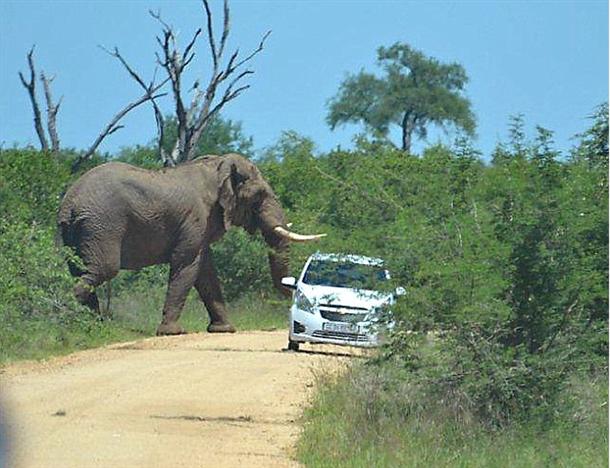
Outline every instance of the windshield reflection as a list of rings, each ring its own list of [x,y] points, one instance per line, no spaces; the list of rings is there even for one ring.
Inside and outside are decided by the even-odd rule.
[[[383,283],[389,279],[386,270],[381,266],[338,261],[330,261],[312,260],[303,278],[304,283],[310,285],[372,290],[381,289]]]

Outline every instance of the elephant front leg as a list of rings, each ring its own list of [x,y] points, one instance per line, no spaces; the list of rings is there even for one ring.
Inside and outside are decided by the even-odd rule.
[[[228,320],[220,283],[213,261],[210,250],[205,250],[199,276],[195,285],[198,292],[208,311],[210,319],[210,323],[207,330],[212,333],[235,333],[235,329]]]
[[[157,327],[157,335],[174,335],[186,333],[185,331],[177,322],[181,314],[188,293],[195,283],[199,270],[200,257],[198,255],[191,263],[187,264],[180,262],[172,263],[170,270],[170,277],[163,312],[163,316],[161,324]]]

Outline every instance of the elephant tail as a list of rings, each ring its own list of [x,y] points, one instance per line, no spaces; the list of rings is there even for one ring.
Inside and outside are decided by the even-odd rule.
[[[56,244],[58,247],[69,246],[74,246],[75,232],[75,213],[70,207],[62,206],[59,211],[57,221]]]
[[[68,247],[72,249],[72,253],[66,252],[66,258],[70,272],[74,276],[80,276],[85,272],[79,265],[80,261],[74,256],[79,254],[78,242],[80,223],[72,209],[62,207],[59,214],[55,241],[58,248]]]

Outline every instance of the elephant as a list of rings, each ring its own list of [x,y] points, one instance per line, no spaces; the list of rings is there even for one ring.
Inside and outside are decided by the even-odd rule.
[[[288,275],[289,242],[317,240],[325,235],[300,235],[289,230],[280,202],[256,166],[246,158],[237,154],[227,154],[222,156],[206,155],[172,168],[148,170],[120,162],[109,162],[89,170],[70,187],[62,200],[58,215],[58,229],[62,244],[73,249],[81,261],[67,260],[71,275],[79,278],[74,288],[74,293],[79,302],[99,312],[99,304],[94,288],[117,275],[120,269],[137,270],[150,265],[170,263],[170,272],[161,322],[157,329],[157,335],[171,335],[185,333],[184,329],[177,323],[189,291],[195,287],[209,314],[208,332],[236,332],[228,318],[220,284],[209,245],[220,239],[231,226],[240,226],[253,235],[259,229],[265,241],[271,247],[268,259],[274,286],[286,295],[288,291],[281,285],[281,278]]]

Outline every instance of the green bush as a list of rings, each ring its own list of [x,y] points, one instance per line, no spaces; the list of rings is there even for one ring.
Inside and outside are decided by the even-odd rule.
[[[40,152],[32,149],[19,150],[13,149],[0,151],[0,204],[5,222],[17,221],[32,222],[49,226],[55,223],[55,219],[62,193],[65,189],[71,177],[69,166],[64,156],[57,157],[49,153]]]
[[[303,432],[297,447],[297,459],[306,466],[325,467],[375,466],[380,467],[411,466],[525,467],[534,466],[607,466],[608,425],[607,410],[608,393],[606,373],[594,374],[580,373],[571,377],[558,397],[553,422],[527,421],[517,422],[510,427],[498,430],[479,425],[477,417],[461,407],[463,399],[430,399],[435,382],[425,382],[413,376],[410,371],[392,364],[374,365],[356,363],[343,373],[321,371],[316,374],[316,394],[311,406],[305,410]]]

